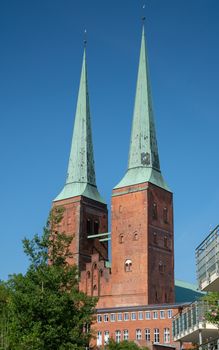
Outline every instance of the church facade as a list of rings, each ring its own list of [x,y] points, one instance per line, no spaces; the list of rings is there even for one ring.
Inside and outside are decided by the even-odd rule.
[[[98,297],[96,322],[94,326],[96,333],[96,346],[103,347],[111,336],[118,342],[129,339],[134,340],[140,345],[156,345],[174,346],[172,335],[172,316],[176,314],[183,305],[175,302],[174,287],[174,243],[173,220],[173,196],[161,173],[152,103],[144,28],[142,34],[136,92],[129,153],[128,168],[122,179],[114,188],[112,192],[111,233],[108,232],[108,213],[107,206],[99,193],[96,184],[90,115],[86,57],[86,47],[84,52],[79,90],[71,148],[66,182],[63,189],[53,202],[53,206],[61,206],[65,208],[64,215],[60,229],[68,234],[74,235],[71,250],[74,256],[73,260],[78,267],[80,275],[80,289],[89,295]],[[108,242],[111,238],[111,263],[108,258]]]

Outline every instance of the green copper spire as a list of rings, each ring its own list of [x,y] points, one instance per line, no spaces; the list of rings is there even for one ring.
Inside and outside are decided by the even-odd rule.
[[[162,176],[160,169],[159,157],[156,136],[152,105],[151,91],[149,77],[148,62],[146,52],[145,35],[143,26],[141,45],[138,73],[136,92],[132,128],[128,165],[128,169],[124,177],[115,188],[117,188],[146,182],[150,182],[165,189],[169,190]]]
[[[84,49],[82,68],[77,104],[72,142],[68,167],[67,177],[65,185],[62,191],[55,199],[55,201],[81,195],[100,202],[104,202],[100,196],[96,186],[95,171],[92,139],[91,128],[90,113],[88,89],[86,59],[86,50]]]

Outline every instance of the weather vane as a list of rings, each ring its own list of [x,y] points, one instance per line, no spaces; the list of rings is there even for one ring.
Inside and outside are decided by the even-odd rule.
[[[143,3],[142,10],[143,8],[142,14],[143,12],[142,20],[144,23],[145,19],[145,9],[146,5],[144,4]]]
[[[84,33],[84,45],[86,48],[87,40],[87,31],[85,28]]]

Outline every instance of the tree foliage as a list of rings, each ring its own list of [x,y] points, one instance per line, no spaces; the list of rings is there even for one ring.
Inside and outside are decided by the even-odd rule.
[[[11,276],[8,281],[4,286],[8,298],[7,311],[9,315],[9,329],[7,345],[4,349],[11,350],[77,350],[84,349],[90,340],[91,334],[88,327],[92,321],[96,299],[87,296],[78,290],[78,272],[76,267],[71,264],[72,255],[69,248],[73,238],[57,231],[63,215],[63,209],[55,208],[52,212],[43,233],[42,237],[36,235],[30,240],[26,238],[23,241],[24,250],[30,261],[29,267],[25,275],[20,274]]]
[[[219,326],[219,292],[211,292],[209,293],[203,297],[203,300],[208,303],[209,307],[209,308],[205,315],[205,319],[209,322],[215,324]]]
[[[110,338],[109,343],[106,348],[106,350],[148,350],[148,348],[146,347],[139,347],[135,342],[131,341],[126,341],[126,340],[119,343],[115,342],[112,338],[111,340]]]

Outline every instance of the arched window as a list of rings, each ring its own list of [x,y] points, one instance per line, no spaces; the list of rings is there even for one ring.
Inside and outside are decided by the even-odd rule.
[[[154,330],[154,343],[159,343],[159,330],[160,329],[156,328]]]
[[[119,236],[119,241],[120,245],[122,243],[124,243],[124,236],[125,235],[121,234]]]
[[[128,340],[129,338],[129,331],[127,329],[123,331],[123,340]]]
[[[160,273],[164,273],[164,269],[165,269],[164,265],[161,260],[159,263],[159,271]]]
[[[154,201],[152,209],[152,217],[155,221],[157,218],[157,205]]]
[[[87,278],[90,278],[91,275],[89,270],[87,273]]]
[[[94,270],[97,269],[97,265],[98,264],[94,263],[93,268]]]
[[[136,329],[136,340],[141,340],[142,338],[142,333],[141,329]]]
[[[120,330],[116,330],[115,334],[116,338],[116,342],[119,343],[120,343],[121,339],[121,331]]]
[[[170,329],[168,328],[164,328],[164,343],[170,343]]]
[[[94,292],[95,291],[97,290],[97,286],[95,284],[93,287]]]
[[[164,247],[167,248],[168,248],[168,241],[167,236],[164,236]]]
[[[96,220],[94,222],[94,234],[98,234],[99,232],[99,222],[100,221]]]
[[[132,261],[129,259],[128,258],[125,262],[125,272],[129,272],[132,271]]]
[[[102,333],[103,332],[99,331],[97,333],[97,346],[101,346],[102,344]]]
[[[154,244],[157,244],[158,243],[157,238],[157,234],[155,231],[153,234],[153,240]]]
[[[136,232],[134,232],[133,236],[133,240],[137,241],[138,239],[138,233]]]
[[[87,234],[91,234],[92,232],[92,221],[89,219],[87,219]]]
[[[146,341],[150,341],[150,330],[151,329],[147,328],[145,330],[145,339]]]
[[[163,208],[163,219],[164,223],[168,223],[168,210],[165,206],[165,208]]]
[[[104,331],[104,345],[107,345],[109,342],[109,336],[110,338],[109,333],[109,331],[107,330],[108,331]]]

